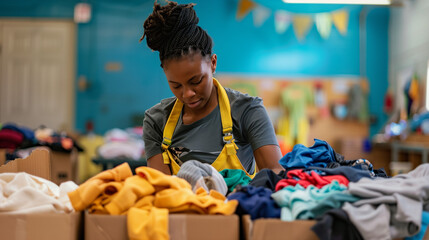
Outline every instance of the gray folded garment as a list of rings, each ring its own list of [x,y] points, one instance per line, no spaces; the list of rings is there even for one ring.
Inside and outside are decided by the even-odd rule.
[[[213,167],[209,164],[200,162],[196,160],[188,160],[182,164],[177,176],[184,179],[190,183],[194,191],[201,187],[205,189],[208,193],[211,190],[215,190],[224,195],[226,195],[228,189],[225,181],[222,175]]]

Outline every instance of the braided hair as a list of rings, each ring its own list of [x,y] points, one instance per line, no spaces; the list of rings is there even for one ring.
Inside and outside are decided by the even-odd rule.
[[[148,47],[154,51],[158,51],[161,62],[161,68],[164,60],[176,58],[176,59],[186,55],[197,53],[199,52],[203,57],[212,55],[212,40],[205,30],[198,26],[199,19],[196,14],[195,10],[193,8],[194,4],[178,4],[175,2],[168,1],[168,5],[162,6],[155,1],[153,11],[145,21],[143,25],[144,29],[144,33],[140,40],[141,41],[146,37]]]

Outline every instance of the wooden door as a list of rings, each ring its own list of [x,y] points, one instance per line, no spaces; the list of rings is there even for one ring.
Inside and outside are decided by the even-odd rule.
[[[11,122],[31,128],[35,128],[41,125],[58,130],[72,130],[74,125],[74,88],[75,64],[75,24],[71,21],[35,20],[0,20],[0,122],[4,123]]]

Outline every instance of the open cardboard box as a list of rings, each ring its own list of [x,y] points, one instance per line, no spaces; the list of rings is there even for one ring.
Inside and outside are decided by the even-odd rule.
[[[0,213],[0,231],[1,239],[14,240],[56,240],[60,239],[69,240],[76,240],[83,239],[83,217],[81,212],[68,214],[56,213],[42,213],[20,214],[5,213]],[[50,150],[45,147],[41,147],[34,150],[27,158],[21,159],[16,159],[0,166],[0,173],[13,172],[11,173],[24,172],[49,180],[51,180],[51,157]]]
[[[315,233],[310,228],[317,222],[313,220],[300,220],[289,222],[282,221],[279,219],[257,219],[253,221],[251,220],[250,215],[243,215],[242,218],[242,226],[244,235],[246,240],[262,240],[266,239],[273,240],[282,240],[286,239],[291,240],[317,240],[319,239]]]
[[[0,173],[9,172],[25,172],[51,181],[51,157],[49,149],[45,147],[41,147],[34,150],[27,158],[21,159],[20,158],[10,161],[6,164],[0,166]]]
[[[39,147],[34,150],[31,153],[26,159],[16,159],[5,164],[4,165],[6,149],[0,149],[0,173],[5,172],[26,172],[30,174],[44,178],[53,182],[58,185],[66,181],[76,181],[77,175],[77,167],[78,153],[76,148],[73,148],[70,153],[64,152],[53,151],[47,147]]]
[[[239,240],[239,220],[237,215],[224,216],[222,215],[208,215],[186,214],[169,214],[169,230],[170,240],[221,240]],[[118,216],[94,214],[90,214],[86,211],[85,216],[85,240],[128,240],[127,225],[127,216],[123,215]]]

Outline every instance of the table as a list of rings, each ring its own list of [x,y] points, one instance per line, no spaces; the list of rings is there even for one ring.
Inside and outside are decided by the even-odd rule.
[[[391,144],[392,156],[392,162],[398,162],[399,160],[399,153],[400,151],[413,152],[420,153],[421,155],[421,162],[424,163],[428,163],[429,146],[427,145],[415,143],[410,143],[394,142]]]

